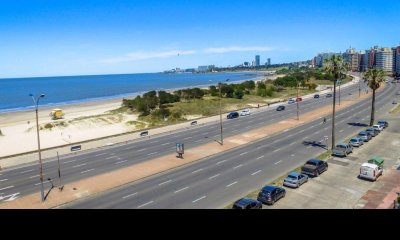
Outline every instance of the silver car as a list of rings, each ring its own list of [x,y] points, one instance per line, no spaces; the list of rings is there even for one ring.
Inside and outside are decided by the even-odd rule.
[[[379,133],[377,130],[371,127],[371,128],[366,129],[366,132],[371,134],[373,136],[371,137],[376,137]]]
[[[332,155],[337,156],[339,156],[348,157],[346,156],[353,152],[353,148],[352,145],[348,144],[347,144],[339,143],[341,144],[337,144],[333,151]]]
[[[298,188],[299,187],[303,184],[307,182],[308,182],[308,176],[306,175],[295,172],[293,172],[289,174],[287,178],[284,179],[283,185],[286,186]]]
[[[364,140],[360,138],[356,137],[352,138],[349,142],[349,144],[353,146],[354,147],[359,147],[363,145],[364,144]]]

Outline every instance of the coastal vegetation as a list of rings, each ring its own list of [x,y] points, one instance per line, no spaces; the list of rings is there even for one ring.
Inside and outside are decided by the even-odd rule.
[[[385,73],[382,69],[372,68],[374,69],[369,69],[364,75],[365,81],[372,90],[373,91],[372,104],[371,111],[370,126],[373,126],[375,119],[375,108],[376,94],[376,90],[378,90],[383,82],[385,81]]]

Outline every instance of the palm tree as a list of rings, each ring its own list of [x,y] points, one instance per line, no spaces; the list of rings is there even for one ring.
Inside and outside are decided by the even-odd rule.
[[[334,81],[333,79],[334,87],[333,102],[332,123],[332,150],[335,146],[335,124],[336,104],[336,90],[337,80],[341,80],[345,78],[346,77],[346,73],[348,70],[348,66],[347,61],[346,63],[341,55],[333,55],[330,59],[326,59],[324,62],[324,70],[325,72],[334,76]]]
[[[375,118],[375,102],[376,98],[375,93],[376,95],[376,90],[380,88],[381,84],[381,83],[385,81],[385,73],[382,69],[372,68],[374,69],[369,69],[364,75],[365,80],[364,80],[372,90],[373,91],[372,104],[371,113],[370,126],[373,126]]]

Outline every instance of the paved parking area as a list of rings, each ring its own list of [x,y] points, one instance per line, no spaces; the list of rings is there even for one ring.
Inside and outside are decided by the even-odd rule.
[[[335,157],[329,160],[329,170],[318,177],[310,180],[298,189],[285,188],[287,192],[286,197],[280,200],[273,206],[262,206],[266,209],[331,209],[390,208],[394,200],[397,196],[396,192],[400,192],[400,117],[392,116],[386,119],[391,123],[390,127],[371,141],[360,148],[353,151],[355,152],[346,158],[339,158]],[[384,175],[375,182],[363,180],[358,178],[361,164],[368,161],[373,156],[380,156],[385,160],[384,169]]]

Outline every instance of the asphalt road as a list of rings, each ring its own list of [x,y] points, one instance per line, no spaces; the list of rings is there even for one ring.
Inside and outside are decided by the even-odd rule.
[[[184,142],[186,149],[219,139],[219,124],[214,123],[209,125],[194,127],[188,130],[180,131],[170,134],[148,138],[125,145],[112,146],[104,149],[91,151],[80,155],[69,157],[61,157],[61,161],[62,180],[64,184],[122,168],[175,152],[175,142]],[[0,172],[0,201],[6,201],[15,196],[19,197],[36,192],[40,191],[39,171],[37,163],[31,165],[4,170]],[[296,104],[287,106],[287,110],[282,112],[278,112],[273,108],[261,111],[246,117],[242,117],[238,119],[224,121],[224,135],[229,136],[243,132],[285,119],[296,116]],[[57,163],[53,158],[44,163],[45,184],[46,190],[50,188],[51,183],[45,180],[49,178],[53,179],[54,184],[58,184]],[[311,111],[324,105],[331,103],[332,99],[323,97],[319,100],[314,99],[306,100],[301,104],[301,113]],[[342,98],[350,97],[348,93],[358,94],[358,85],[354,85],[346,89],[342,90]]]
[[[180,168],[156,175],[128,185],[108,191],[104,193],[75,202],[64,207],[71,208],[170,208],[176,209],[186,208],[220,208],[260,187],[303,163],[308,159],[326,151],[320,147],[304,144],[304,141],[320,141],[325,136],[330,136],[330,118],[327,124],[323,124],[321,118],[312,122],[266,139],[226,152]],[[347,124],[353,122],[360,122],[369,123],[371,99],[367,99],[352,107],[337,112],[337,140],[342,140],[350,134],[356,135],[362,128]],[[399,86],[390,84],[383,92],[378,93],[377,102],[377,118],[393,108],[392,103]],[[272,120],[264,115],[261,121],[278,121],[281,116],[277,113],[270,112],[274,117],[269,116]],[[233,123],[239,122],[241,125],[231,129],[243,129],[249,121],[240,122],[234,119]],[[291,109],[283,117],[292,116],[295,110]],[[317,101],[310,100],[308,105],[310,109]],[[356,89],[358,95],[358,85]],[[251,118],[241,118],[249,120]]]

